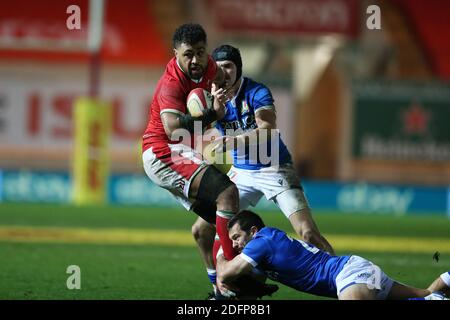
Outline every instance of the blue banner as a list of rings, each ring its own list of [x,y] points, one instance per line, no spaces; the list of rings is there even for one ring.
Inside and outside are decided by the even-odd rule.
[[[71,180],[68,173],[54,172],[15,171],[3,171],[3,176],[1,180],[2,198],[3,201],[18,202],[36,202],[59,203],[66,203],[70,201],[71,191]]]
[[[109,190],[109,199],[110,203],[125,205],[149,205],[159,207],[174,207],[178,205],[178,203],[172,194],[166,190],[161,188],[154,184],[144,175],[114,175],[110,177]]]
[[[3,198],[3,172],[4,171],[0,170],[0,202],[2,202]]]
[[[304,181],[303,186],[306,195],[313,210],[326,210],[352,213],[375,214],[394,214],[398,215],[411,214],[433,214],[450,215],[450,188],[439,187],[400,186],[360,183],[348,183]],[[0,171],[0,201],[10,202],[67,203],[71,202],[72,186],[72,177],[66,172],[56,172],[13,171]],[[109,203],[120,205],[138,205],[160,207],[181,207],[170,192],[155,185],[144,175],[117,174],[110,177],[108,199]],[[267,200],[263,197],[256,207],[259,210],[267,210],[274,211],[279,210],[273,202]]]
[[[312,208],[338,210],[345,212],[376,213],[392,213],[400,215],[407,213],[443,213],[447,212],[447,188],[441,187],[396,186],[361,183],[356,183],[350,184],[346,183],[324,182],[304,182],[304,188]]]

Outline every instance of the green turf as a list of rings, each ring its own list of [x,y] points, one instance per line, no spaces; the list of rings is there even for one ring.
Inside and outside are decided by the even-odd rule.
[[[100,227],[169,229],[190,230],[190,226],[196,220],[196,215],[181,209],[154,208],[144,207],[113,207],[109,206],[99,207],[76,207],[65,205],[19,204],[0,204],[0,225],[60,226],[102,228]],[[444,238],[450,238],[450,220],[446,216],[426,215],[401,216],[333,213],[319,211],[314,213],[315,219],[322,233],[339,234],[346,234],[406,236],[420,236]],[[262,215],[267,225],[278,227],[291,232],[291,227],[288,220],[279,212],[263,212]]]
[[[18,243],[3,241],[0,245],[0,299],[203,299],[210,288],[198,251],[193,247],[177,247],[137,245],[109,245],[44,243]],[[196,217],[181,210],[175,210],[133,207],[99,207],[79,208],[55,205],[0,204],[0,225],[81,227],[98,228],[109,227],[132,228],[173,229],[188,230]],[[435,237],[450,238],[450,220],[444,217],[431,216],[427,217],[406,217],[351,215],[332,213],[315,213],[316,220],[323,233],[328,234],[413,236],[430,238]],[[429,254],[354,252],[379,264],[386,273],[399,281],[418,286],[427,286],[438,274],[450,269],[450,256],[442,254],[439,262],[434,261]],[[81,290],[67,290],[66,285],[66,267],[74,264],[81,267]],[[284,286],[271,299],[316,299],[312,296],[300,293]],[[279,213],[262,214],[267,224],[276,226],[290,231],[288,221]]]

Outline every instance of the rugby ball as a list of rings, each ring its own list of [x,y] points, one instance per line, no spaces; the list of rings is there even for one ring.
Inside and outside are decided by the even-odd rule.
[[[194,117],[203,116],[203,110],[207,109],[212,108],[213,104],[213,99],[212,95],[208,91],[201,88],[196,88],[191,91],[188,96],[187,101],[187,109],[190,115]]]

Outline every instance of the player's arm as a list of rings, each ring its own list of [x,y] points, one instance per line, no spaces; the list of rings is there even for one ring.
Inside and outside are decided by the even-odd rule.
[[[277,129],[276,126],[276,114],[274,106],[269,106],[269,107],[256,110],[255,115],[255,120],[257,124],[258,128],[254,130],[254,134],[258,135],[260,139],[265,139],[270,140],[272,131],[273,129]],[[248,133],[252,135],[252,132]]]
[[[240,135],[236,136],[237,147],[246,146],[249,144],[255,143],[259,144],[270,140],[271,138],[272,129],[276,129],[276,114],[275,110],[273,106],[268,106],[255,110],[255,120],[258,127],[255,129]]]
[[[269,106],[266,108],[261,108],[256,110],[255,113],[255,120],[257,124],[258,128],[255,130],[260,129],[276,129],[276,114],[275,109],[273,106]]]
[[[220,282],[224,283],[228,283],[243,275],[251,273],[253,266],[239,255],[235,257],[230,261],[226,260],[223,254],[217,255],[217,266],[216,264],[217,271],[217,275],[219,278]]]
[[[215,141],[216,146],[214,149],[216,151],[220,149],[227,150],[231,148],[240,149],[249,146],[247,145],[260,144],[271,140],[273,130],[277,130],[276,125],[276,114],[274,106],[268,106],[257,109],[255,113],[255,120],[258,127],[255,129],[233,137],[225,136],[220,140]]]
[[[161,120],[163,124],[165,132],[169,138],[174,134],[175,130],[183,128],[187,130],[191,133],[194,133],[195,122],[198,121],[202,122],[202,126],[205,127],[217,119],[217,115],[215,109],[205,109],[202,116],[197,117],[193,117],[189,114],[185,114],[170,112],[163,112],[161,115]]]

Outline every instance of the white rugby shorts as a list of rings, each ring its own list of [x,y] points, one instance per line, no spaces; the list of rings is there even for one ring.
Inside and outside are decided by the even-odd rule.
[[[267,199],[275,202],[286,217],[288,218],[294,213],[310,206],[303,191],[300,187],[300,181],[291,163],[282,165],[264,168],[257,170],[248,170],[237,168],[232,166],[228,173],[231,181],[235,183],[239,191],[240,210],[246,209],[250,206],[255,206],[264,194]]]
[[[336,278],[337,295],[349,287],[355,284],[366,284],[371,289],[376,289],[377,291],[376,297],[380,300],[385,300],[387,297],[393,285],[393,280],[386,275],[379,267],[370,261],[361,257],[354,255],[352,255],[346,263],[341,271]]]
[[[198,172],[209,164],[203,158],[201,154],[186,145],[178,144],[167,145],[169,152],[162,150],[165,152],[154,152],[152,148],[147,149],[142,156],[144,169],[148,177],[157,185],[168,190],[187,210],[191,209],[194,200],[189,198],[189,189],[192,181]]]

